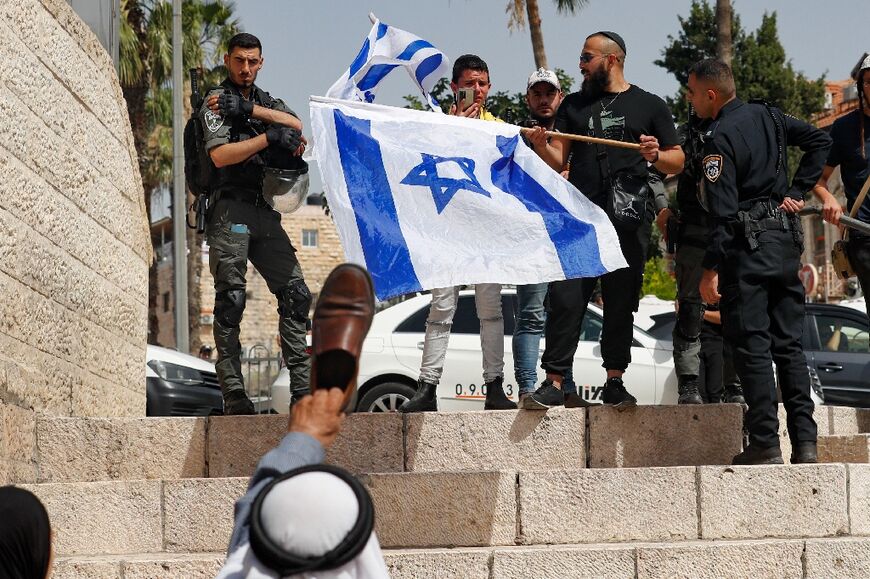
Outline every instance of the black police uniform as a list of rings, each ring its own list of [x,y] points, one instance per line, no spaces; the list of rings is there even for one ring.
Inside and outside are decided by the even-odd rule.
[[[735,361],[748,406],[746,421],[751,448],[772,449],[779,446],[776,387],[771,360],[775,361],[783,403],[786,407],[788,432],[794,448],[802,443],[815,444],[817,436],[805,357],[801,345],[804,310],[804,289],[798,277],[802,244],[799,218],[778,208],[785,196],[801,200],[819,178],[831,141],[827,134],[774,108],[761,104],[745,103],[735,98],[721,109],[705,142],[703,197],[714,221],[709,247],[703,261],[704,269],[718,269],[724,336],[734,344]],[[799,146],[805,152],[789,188],[785,144]]]
[[[675,368],[678,377],[681,403],[685,395],[689,400],[700,386],[701,378],[702,323],[704,311],[699,285],[703,271],[702,261],[708,246],[711,223],[708,213],[700,198],[700,182],[702,178],[703,136],[709,129],[711,120],[699,119],[692,115],[689,122],[677,128],[686,161],[683,171],[678,175],[676,197],[679,211],[676,228],[669,222],[669,242],[675,245],[674,261],[678,304],[677,321],[672,332]],[[733,361],[730,345],[719,337],[718,341],[723,359],[723,377],[727,401],[742,402],[742,394]],[[721,394],[724,384],[708,385],[708,390]],[[719,402],[719,399],[696,396],[710,402]]]
[[[283,359],[290,373],[290,382],[294,397],[304,394],[308,390],[310,362],[306,349],[307,322],[311,299],[294,248],[281,224],[281,215],[266,203],[262,195],[264,167],[271,166],[270,155],[291,155],[288,150],[272,146],[243,162],[217,169],[214,201],[208,211],[207,240],[210,247],[209,266],[215,282],[214,337],[218,357],[216,369],[225,400],[230,392],[244,392],[241,362],[240,325],[246,302],[246,272],[249,259],[278,300],[279,330]],[[224,118],[210,110],[207,103],[211,95],[229,91],[243,97],[235,85],[226,78],[220,86],[209,93],[200,112],[206,149],[253,138],[265,131],[267,124],[252,118]],[[280,100],[272,98],[254,85],[250,97],[256,105],[296,115]]]

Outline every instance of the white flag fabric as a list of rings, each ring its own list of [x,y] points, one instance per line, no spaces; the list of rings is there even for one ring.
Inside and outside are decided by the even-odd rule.
[[[393,70],[398,67],[403,67],[421,91],[429,106],[437,112],[442,112],[431,92],[436,82],[446,75],[449,67],[449,61],[445,55],[430,43],[409,32],[382,23],[376,19],[373,26],[360,51],[348,69],[326,93],[327,97],[332,98],[370,102],[374,100],[380,82]]]
[[[379,301],[406,293],[465,284],[488,283],[530,284],[580,277],[592,277],[627,266],[615,230],[606,214],[542,161],[520,138],[518,126],[385,106],[310,97],[312,129],[317,148],[317,158],[329,204],[348,260],[365,266],[371,274]]]

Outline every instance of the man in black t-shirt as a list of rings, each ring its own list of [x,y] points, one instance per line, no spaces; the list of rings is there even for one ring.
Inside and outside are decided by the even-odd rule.
[[[624,173],[648,179],[651,164],[660,173],[678,174],[683,168],[684,158],[670,111],[662,99],[628,83],[623,75],[626,52],[624,40],[615,32],[603,31],[590,35],[585,41],[579,65],[584,78],[580,92],[566,96],[557,114],[555,128],[562,133],[587,135],[641,144],[640,151],[613,147],[606,147],[607,164],[611,174]],[[633,326],[633,313],[637,309],[651,226],[646,218],[638,229],[630,230],[617,226],[620,245],[629,267],[606,274],[600,277],[604,307],[604,323],[601,342],[602,358],[607,377],[602,396],[603,402],[621,409],[636,404],[636,400],[624,387],[622,376],[629,365]],[[562,404],[561,384],[565,373],[571,368],[588,302],[599,278],[583,278],[550,283],[548,298],[548,315],[545,327],[546,348],[541,360],[548,377],[534,395],[524,400],[524,408],[545,408]],[[529,137],[537,153],[555,170],[561,170],[570,155],[572,159],[568,179],[587,197],[602,208],[607,206],[608,192],[597,145],[555,138],[548,143],[543,129],[536,129]],[[656,198],[656,208],[659,212],[668,205],[664,196]],[[594,115],[600,117],[600,131],[596,131]]]
[[[870,176],[870,84],[870,56],[866,52],[853,71],[852,76],[857,82],[859,105],[857,109],[835,121],[830,132],[833,143],[821,177],[813,191],[824,204],[824,219],[836,225],[844,211],[827,188],[827,182],[836,167],[840,166],[842,180],[848,207],[851,212],[864,183]],[[856,273],[864,294],[866,309],[870,314],[870,237],[854,230],[849,233],[848,256],[851,264]],[[870,194],[867,194],[855,216],[860,221],[870,224]]]

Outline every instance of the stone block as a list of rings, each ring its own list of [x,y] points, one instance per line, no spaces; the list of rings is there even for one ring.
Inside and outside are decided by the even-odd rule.
[[[842,465],[795,465],[791,466],[761,466],[699,467],[700,526],[702,539],[747,539],[771,537],[825,537],[848,533],[846,468]]]
[[[458,577],[465,579],[490,579],[489,567],[490,549],[477,549],[441,549],[413,550],[383,550],[384,558],[391,579],[452,579]]]
[[[698,537],[695,474],[694,467],[669,467],[636,469],[591,469],[520,474],[520,541],[526,544],[588,543],[630,541],[681,540]]]
[[[870,434],[855,434],[853,435],[822,436],[818,437],[818,456],[819,462],[828,463],[870,463]]]
[[[157,551],[163,548],[162,529],[161,483],[157,481],[123,481],[119,482],[69,483],[23,485],[42,501],[48,511],[54,535],[53,545],[58,556],[136,553]]]
[[[803,541],[770,540],[736,542],[710,541],[667,544],[638,545],[637,554],[637,579],[657,578],[716,579],[722,577],[735,577],[775,579],[788,579],[802,576],[802,561]]]
[[[326,462],[342,467],[356,474],[386,472],[402,472],[404,467],[403,444],[403,430],[402,415],[395,413],[355,413],[347,416],[340,432],[334,443],[327,451]]]
[[[37,427],[39,446],[39,473],[41,482],[65,482],[134,479],[164,479],[206,477],[205,446],[206,418],[115,418],[111,419],[91,418],[45,418],[40,419]]]
[[[814,418],[817,424],[819,436],[846,435],[852,435],[866,433],[870,433],[870,409],[862,409],[847,407],[823,405],[814,408]],[[790,463],[791,445],[786,426],[786,415],[784,407],[781,403],[778,409],[780,440],[783,457],[786,463]]]
[[[97,557],[93,558],[61,558],[55,560],[51,579],[123,579],[120,560],[107,557]]]
[[[596,467],[685,466],[715,464],[727,464],[742,450],[742,408],[735,404],[715,404],[717,405],[640,406],[621,412],[611,407],[601,406],[589,408],[589,466]]]
[[[470,547],[514,544],[516,536],[517,509],[516,496],[516,474],[512,472],[463,472],[375,474],[361,477],[373,497],[376,514],[376,529],[381,545],[387,548],[418,547]]]
[[[10,462],[19,463],[18,470],[29,468],[35,473],[36,438],[36,413],[31,409],[0,402],[0,460],[5,460]],[[35,482],[33,478],[22,479],[15,477],[16,482]]]
[[[556,470],[581,468],[585,466],[585,412],[581,409],[561,409],[544,412],[510,411],[495,412],[491,411],[411,414],[406,417],[407,423],[406,450],[408,471],[515,470]]]
[[[278,444],[287,431],[287,415],[259,415],[255,416],[238,416],[210,417],[208,428],[208,475],[213,477],[251,476],[262,455]],[[397,414],[372,414],[363,413],[348,415],[336,440],[327,453],[327,462],[341,466],[355,473],[372,472],[401,472],[403,468],[402,441],[402,417]]]
[[[573,546],[557,545],[549,547],[526,547],[495,549],[494,554],[492,579],[523,579],[531,577],[538,579],[596,579],[600,578],[617,579],[635,579],[635,548],[631,546]]]
[[[182,555],[158,554],[150,556],[140,556],[125,558],[122,565],[124,579],[182,578],[187,579],[212,579],[217,575],[224,562],[224,553],[186,553]]]
[[[815,539],[807,540],[805,552],[806,568],[805,579],[865,579],[870,576],[870,539],[864,538],[841,538],[837,539]]]
[[[164,530],[165,550],[172,552],[180,552],[191,551],[195,552],[210,551],[215,552],[227,549],[232,530],[234,503],[246,493],[248,482],[248,478],[221,478],[219,479],[188,479],[164,482],[163,491],[163,499],[165,515]]]
[[[851,527],[851,535],[870,535],[870,465],[849,464],[846,468],[848,469],[849,496],[849,516]]]

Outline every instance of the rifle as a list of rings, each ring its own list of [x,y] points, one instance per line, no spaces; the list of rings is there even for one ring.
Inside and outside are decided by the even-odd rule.
[[[195,210],[195,225],[195,229],[198,234],[203,234],[206,228],[207,214],[210,191],[207,191],[196,197],[190,209]],[[192,114],[196,115],[202,106],[204,98],[199,89],[199,84],[200,68],[190,68],[189,73],[191,88],[190,102]],[[189,222],[187,226],[191,226]]]
[[[870,223],[866,223],[846,215],[842,215],[840,218],[840,224],[844,226],[860,232],[866,235],[870,236]],[[799,215],[809,215],[813,214],[820,215],[822,214],[822,207],[812,206],[814,207],[805,207],[798,212]]]

